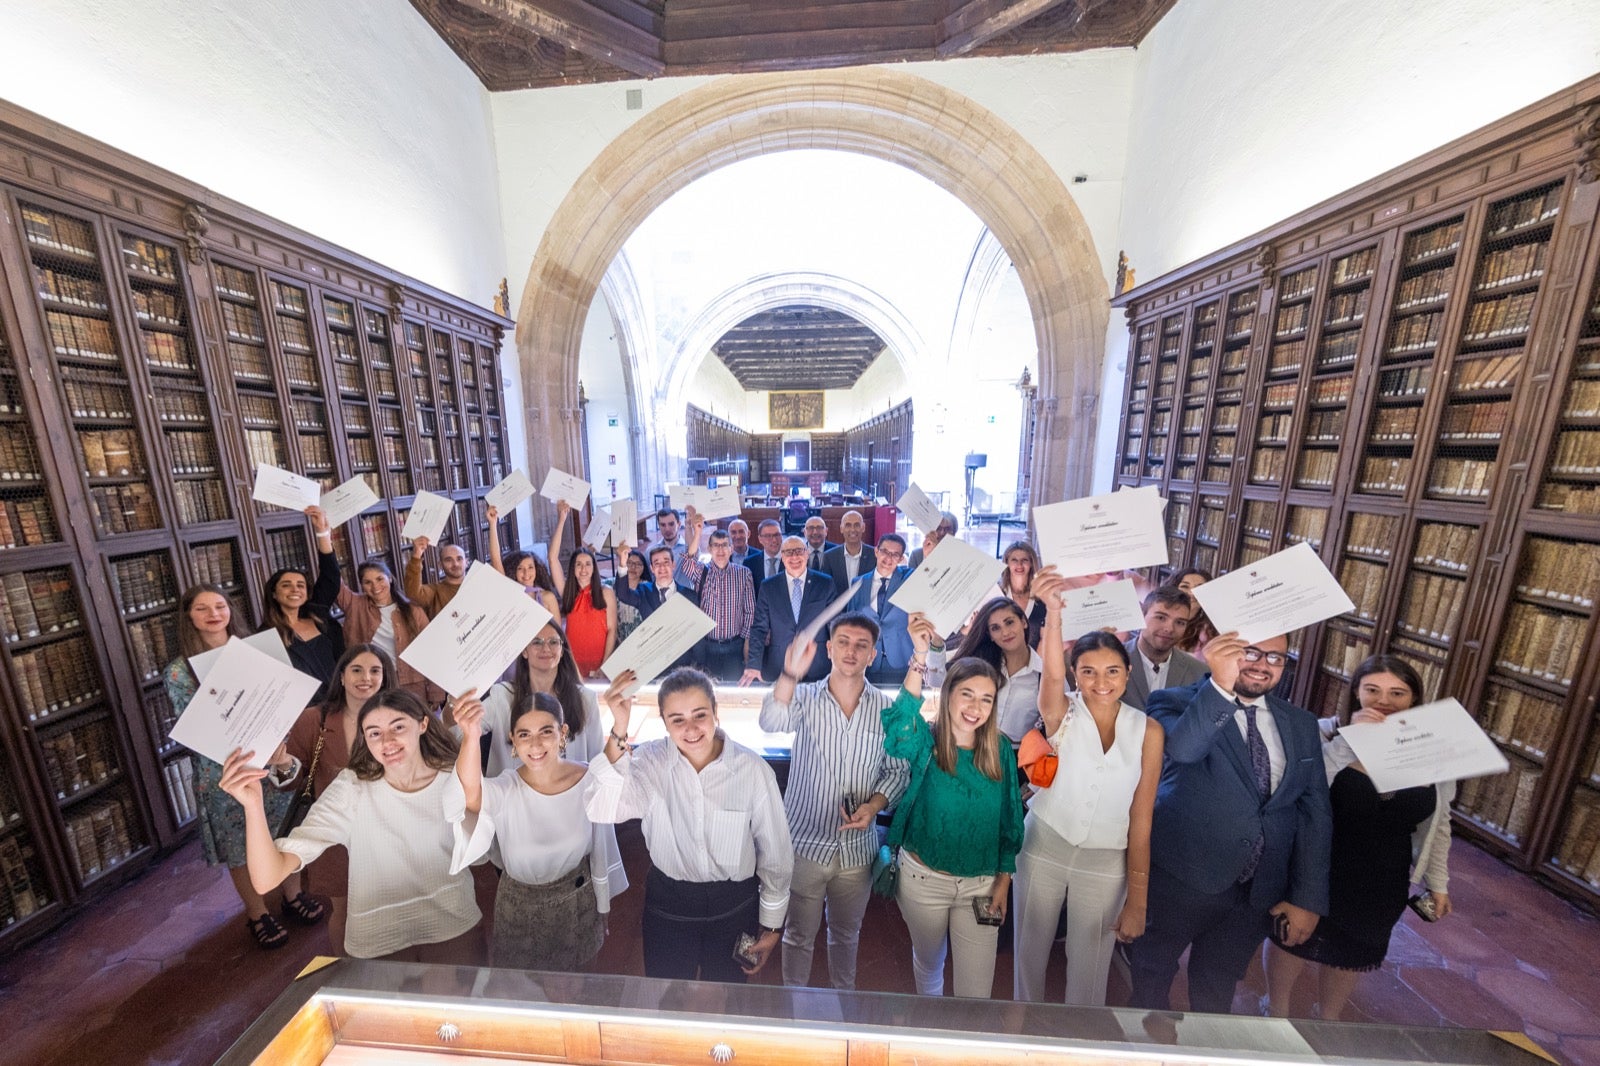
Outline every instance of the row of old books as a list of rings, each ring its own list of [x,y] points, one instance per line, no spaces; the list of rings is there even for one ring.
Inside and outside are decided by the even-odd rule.
[[[1457,629],[1466,597],[1466,583],[1460,579],[1425,573],[1411,575],[1405,598],[1397,623],[1402,630],[1450,644]]]
[[[1564,430],[1557,437],[1551,467],[1553,473],[1568,475],[1600,475],[1600,431]]]
[[[1342,563],[1339,573],[1339,583],[1354,604],[1354,613],[1360,618],[1370,621],[1374,619],[1380,607],[1385,578],[1387,571],[1385,566],[1354,558],[1346,558]]]
[[[63,568],[47,570],[8,573],[0,577],[0,619],[3,621],[6,641],[13,642],[72,630],[82,625],[69,571]]]
[[[1406,316],[1395,320],[1390,327],[1387,353],[1392,356],[1427,350],[1437,346],[1444,319],[1442,312],[1436,311]]]
[[[1284,303],[1307,300],[1313,294],[1316,284],[1316,268],[1312,267],[1285,276],[1279,283],[1279,302]]]
[[[193,782],[193,767],[190,757],[184,756],[171,760],[163,765],[163,772],[169,797],[177,821],[181,824],[187,822],[196,816],[198,808]]]
[[[1352,393],[1354,380],[1353,375],[1346,374],[1334,377],[1320,378],[1313,381],[1309,396],[1312,403],[1321,404],[1340,404],[1348,402]]]
[[[98,697],[102,690],[93,650],[84,638],[76,636],[13,654],[12,661],[19,686],[26,697],[26,713],[30,722],[44,719],[66,708],[76,706]]]
[[[1505,389],[1511,387],[1520,368],[1523,353],[1519,350],[1510,354],[1494,357],[1458,361],[1453,369],[1452,390],[1459,392]]]
[[[24,203],[20,205],[25,237],[31,245],[78,256],[93,257],[95,244],[90,225],[84,221],[33,205]]]
[[[1600,800],[1595,793],[1580,788],[1575,791],[1575,799],[1554,860],[1555,864],[1592,885],[1600,888]]]
[[[283,436],[275,430],[247,429],[245,433],[247,451],[252,467],[264,465],[287,467]]]
[[[1411,235],[1406,240],[1404,258],[1408,266],[1426,259],[1451,253],[1458,249],[1463,238],[1464,220],[1458,219]]]
[[[1279,307],[1274,328],[1274,336],[1278,338],[1287,338],[1304,332],[1309,322],[1309,304],[1300,303]]]
[[[1374,273],[1376,266],[1378,249],[1374,246],[1353,253],[1333,262],[1332,281],[1337,286],[1365,279]]]
[[[219,468],[219,459],[213,437],[203,433],[183,431],[170,431],[166,436],[172,460],[172,473],[179,474],[216,473]]]
[[[43,475],[30,432],[24,424],[0,423],[0,483],[37,482],[42,480]]]
[[[1463,573],[1467,571],[1474,553],[1476,531],[1474,527],[1442,523],[1427,523],[1419,526],[1414,562]]]
[[[206,406],[205,396],[203,392],[172,389],[165,389],[154,396],[160,421],[164,424],[197,425],[209,424],[210,419]]]
[[[1338,451],[1328,450],[1306,449],[1300,454],[1295,482],[1298,488],[1330,488],[1334,483],[1339,457]]]
[[[1492,238],[1547,221],[1559,213],[1562,186],[1558,183],[1544,189],[1497,204],[1490,212],[1485,229],[1485,238]]]
[[[58,356],[104,363],[120,363],[109,320],[51,310],[46,310],[46,319],[53,349]]]
[[[1381,373],[1379,384],[1379,396],[1386,398],[1405,398],[1425,394],[1431,383],[1433,368],[1429,365],[1420,365],[1403,369],[1388,370]]]
[[[1570,383],[1562,411],[1563,417],[1574,418],[1593,418],[1600,417],[1600,380],[1592,379],[1575,379]]]
[[[1452,268],[1444,267],[1417,274],[1402,280],[1396,295],[1395,310],[1400,310],[1445,300],[1449,297]]]
[[[174,493],[177,505],[179,524],[183,526],[226,520],[231,514],[225,488],[221,480],[215,479],[179,481],[174,486]]]
[[[177,294],[159,289],[132,288],[132,294],[135,313],[141,323],[151,323],[178,328],[184,325],[182,304]]]
[[[30,916],[49,901],[48,891],[42,879],[36,879],[37,858],[31,842],[27,838],[14,835],[0,839],[0,927],[7,926]]]
[[[1393,517],[1362,512],[1351,514],[1346,539],[1347,551],[1387,559],[1392,557],[1398,534],[1398,520]]]
[[[1512,840],[1520,840],[1526,832],[1534,810],[1533,797],[1542,774],[1542,768],[1520,764],[1514,761],[1510,770],[1502,774],[1465,780],[1459,783],[1456,804],[1457,808]]]
[[[78,307],[103,313],[109,310],[109,296],[105,285],[97,278],[36,263],[34,268],[38,294],[42,299],[56,303]]]
[[[292,403],[293,418],[296,429],[303,432],[327,432],[325,407],[318,401],[302,398],[295,398]]]
[[[1439,457],[1434,462],[1429,475],[1427,490],[1430,495],[1439,497],[1481,499],[1490,496],[1495,468],[1494,462],[1489,460]]]
[[[1562,703],[1502,685],[1491,684],[1488,688],[1486,700],[1478,716],[1483,728],[1499,742],[1521,750],[1536,758],[1543,759],[1556,738],[1562,719]]]
[[[147,472],[142,449],[132,428],[102,430],[78,430],[78,437],[83,458],[85,475],[92,478],[139,476]]]
[[[1363,460],[1358,480],[1357,491],[1384,494],[1399,494],[1404,492],[1409,481],[1412,459],[1408,457],[1367,456]]]
[[[349,437],[346,442],[352,468],[358,471],[371,471],[377,469],[377,453],[376,446],[370,437]]]
[[[1306,347],[1305,338],[1275,342],[1270,353],[1268,364],[1268,374],[1274,377],[1298,373],[1304,362]]]
[[[1262,416],[1258,424],[1257,441],[1264,444],[1284,444],[1288,441],[1294,415],[1287,413],[1267,413]]]
[[[253,307],[229,301],[221,301],[222,320],[225,333],[232,339],[245,341],[254,344],[264,344],[266,340],[264,319],[260,311]]]
[[[1344,367],[1353,364],[1357,358],[1360,336],[1359,331],[1348,331],[1342,333],[1325,335],[1320,341],[1317,359],[1317,367],[1319,371]]]
[[[146,239],[124,234],[121,241],[124,265],[128,270],[169,281],[177,278],[177,264],[175,252],[171,247]]]
[[[1589,618],[1542,608],[1525,602],[1513,602],[1509,607],[1495,656],[1495,667],[1514,675],[1534,678],[1565,687],[1570,686],[1583,657],[1583,638],[1588,627]]]
[[[178,592],[172,568],[164,553],[149,553],[116,560],[113,564],[119,603],[124,614],[137,613],[178,602]]]
[[[219,542],[192,546],[190,553],[192,569],[198,582],[218,585],[224,587],[231,587],[239,583],[239,578],[234,547],[231,542]]]
[[[137,816],[126,796],[112,796],[102,800],[87,800],[88,809],[70,813],[66,820],[66,843],[81,881],[86,882],[112,869],[137,851],[139,846],[136,835]]]
[[[1409,443],[1415,441],[1422,409],[1416,406],[1397,407],[1381,407],[1376,410],[1368,434],[1369,441],[1384,443]]]
[[[1537,293],[1530,291],[1475,302],[1471,305],[1463,339],[1469,341],[1480,341],[1520,335],[1528,331]]]
[[[102,531],[109,534],[120,534],[160,528],[162,521],[156,499],[149,485],[140,481],[139,483],[90,486],[90,496],[96,519]]]
[[[18,499],[0,499],[0,549],[30,546],[54,542],[59,536],[50,508],[49,500],[41,497]]]
[[[1347,679],[1352,676],[1357,667],[1372,653],[1370,643],[1340,629],[1330,627],[1326,631],[1322,664]]]
[[[192,372],[196,370],[187,338],[178,334],[149,330],[141,331],[141,341],[145,357],[151,366],[167,370]]]
[[[1517,590],[1522,593],[1574,604],[1586,608],[1594,607],[1597,586],[1600,587],[1600,545],[1564,541],[1540,537],[1530,537],[1524,546],[1522,567],[1517,577]]]
[[[1320,551],[1326,528],[1327,515],[1325,511],[1309,507],[1290,507],[1286,519],[1285,539],[1287,544],[1308,543],[1315,549]]]
[[[1510,402],[1459,404],[1448,406],[1444,411],[1439,431],[1439,439],[1443,441],[1498,441],[1503,434],[1511,409]]]
[[[1360,321],[1364,318],[1369,307],[1371,292],[1370,288],[1363,288],[1357,291],[1336,293],[1329,296],[1324,317],[1324,324],[1330,326],[1350,324]]]
[[[1250,480],[1257,483],[1270,484],[1278,484],[1282,482],[1287,469],[1286,452],[1278,448],[1256,449],[1252,454],[1250,466]]]
[[[144,619],[130,623],[127,628],[135,662],[140,674],[141,681],[148,682],[156,679],[170,662],[177,657],[179,652],[175,619],[170,613],[156,617]]]
[[[1537,241],[1518,244],[1487,252],[1479,261],[1477,288],[1481,290],[1501,285],[1510,285],[1542,276],[1546,263],[1547,242]]]
[[[225,343],[230,366],[236,380],[249,384],[271,384],[272,374],[268,353],[265,348],[255,347],[238,342],[230,341]]]
[[[1538,505],[1543,508],[1574,514],[1600,515],[1600,486],[1588,486],[1568,484],[1557,482],[1548,482],[1540,487]]]
[[[271,571],[286,569],[308,569],[310,562],[310,558],[305,531],[299,527],[283,530],[266,532],[264,537],[268,565]]]
[[[58,800],[64,800],[87,788],[103,783],[120,769],[115,742],[109,720],[103,718],[77,727],[38,736],[47,777]]]

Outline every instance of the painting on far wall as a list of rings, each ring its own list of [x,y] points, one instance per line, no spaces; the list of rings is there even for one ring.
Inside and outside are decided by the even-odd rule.
[[[769,429],[774,431],[795,430],[821,430],[824,425],[824,395],[823,391],[777,392],[769,392]]]

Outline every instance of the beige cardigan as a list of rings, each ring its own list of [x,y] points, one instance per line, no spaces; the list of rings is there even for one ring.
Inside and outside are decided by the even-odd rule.
[[[429,622],[425,612],[413,603],[408,609],[397,606],[393,616],[396,656],[397,686],[406,689],[421,698],[430,708],[438,706],[445,698],[444,691],[426,679],[413,666],[399,660],[399,655]],[[359,643],[370,643],[382,620],[381,609],[367,596],[356,592],[341,582],[335,603],[344,615],[344,634],[347,647]]]

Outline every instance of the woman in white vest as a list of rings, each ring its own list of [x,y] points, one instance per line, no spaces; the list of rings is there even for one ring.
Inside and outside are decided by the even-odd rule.
[[[1060,763],[1051,786],[1038,789],[1032,797],[1015,878],[1014,995],[1017,1000],[1038,1002],[1044,998],[1045,974],[1063,903],[1068,900],[1066,1004],[1104,1006],[1114,941],[1130,942],[1144,932],[1150,863],[1151,822],[1162,765],[1164,736],[1162,726],[1122,700],[1131,666],[1127,650],[1112,632],[1095,631],[1078,638],[1072,645],[1071,664],[1076,691],[1067,694],[1060,600],[1052,584],[1042,596],[1048,609],[1040,651],[1044,662],[1039,708]]]

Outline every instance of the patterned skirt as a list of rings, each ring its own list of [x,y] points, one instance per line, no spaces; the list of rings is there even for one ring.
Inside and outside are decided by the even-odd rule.
[[[538,885],[525,884],[505,874],[500,879],[495,903],[491,962],[494,967],[574,972],[586,966],[599,952],[604,940],[605,918],[600,912],[586,856],[573,869],[551,882]]]
[[[194,788],[197,801],[197,817],[204,859],[209,865],[239,868],[246,864],[244,809],[235,799],[220,788],[222,765],[196,753],[191,755]],[[275,833],[294,803],[294,790],[280,791],[263,781],[264,803],[268,824]]]

